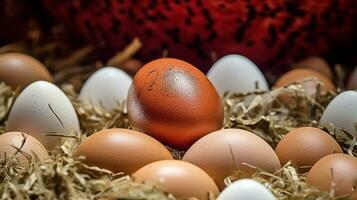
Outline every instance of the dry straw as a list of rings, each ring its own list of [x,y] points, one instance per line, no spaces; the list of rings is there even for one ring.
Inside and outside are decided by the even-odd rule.
[[[104,128],[121,127],[128,128],[129,125],[126,112],[123,105],[118,105],[117,109],[108,112],[101,108],[78,101],[76,93],[70,85],[64,85],[63,89],[74,105],[80,119],[83,135],[78,137],[75,143],[69,138],[64,138],[62,145],[50,153],[52,158],[42,163],[33,162],[28,166],[21,166],[14,160],[0,160],[0,199],[124,199],[176,199],[174,196],[150,185],[135,183],[128,177],[105,170],[83,164],[82,158],[74,159],[72,155],[82,136],[86,136]],[[225,117],[224,128],[242,128],[253,132],[266,140],[273,147],[292,128],[302,126],[313,126],[318,127],[318,121],[326,105],[336,94],[328,92],[322,93],[318,85],[316,94],[312,96],[306,96],[300,84],[292,84],[286,87],[275,89],[271,91],[242,94],[235,94],[227,93],[224,97]],[[252,177],[263,184],[273,192],[278,199],[308,200],[316,199],[325,200],[346,199],[350,198],[333,198],[333,189],[330,193],[319,191],[305,183],[305,174],[300,173],[289,163],[272,175],[259,169]],[[1,82],[0,87],[0,131],[3,132],[7,114],[17,93]],[[357,156],[356,142],[351,135],[343,131],[336,131],[331,127],[320,127],[329,132],[339,143],[346,153]],[[239,168],[232,176],[227,178],[227,182],[240,178]],[[182,153],[173,150],[178,158]]]

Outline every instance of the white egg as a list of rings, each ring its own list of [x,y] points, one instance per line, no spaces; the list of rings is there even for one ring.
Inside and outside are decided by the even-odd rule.
[[[42,81],[37,81],[26,87],[20,94],[15,101],[10,111],[6,127],[6,131],[21,131],[33,136],[41,142],[47,149],[51,149],[60,142],[61,137],[55,135],[67,135],[71,133],[80,131],[79,121],[75,110],[72,104],[65,94],[56,86],[50,82]]]
[[[274,200],[276,199],[272,193],[266,188],[263,185],[256,181],[251,179],[243,179],[236,181],[226,187],[220,194],[217,199],[218,200],[241,200],[239,199],[246,200]]]
[[[113,67],[105,67],[95,72],[92,76],[91,74],[90,78],[85,82],[80,92],[79,97],[82,101],[86,101],[98,106],[102,106],[104,108],[109,111],[117,107],[121,103],[126,100],[129,88],[130,88],[132,81],[131,77],[128,74],[121,70]]]
[[[269,90],[268,84],[264,76],[257,66],[251,61],[247,58],[240,55],[232,54],[223,57],[216,61],[207,74],[207,76],[221,96],[227,91],[231,92],[240,93],[251,92],[256,91],[258,85],[260,91],[265,91]]]
[[[341,93],[332,100],[328,105],[324,111],[320,120],[320,125],[326,126],[330,124],[334,125],[335,128],[343,129],[356,136],[357,136],[357,133],[355,125],[357,122],[357,91],[346,91]]]

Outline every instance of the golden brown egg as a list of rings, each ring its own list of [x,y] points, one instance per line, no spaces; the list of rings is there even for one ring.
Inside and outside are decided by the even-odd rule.
[[[320,160],[313,166],[308,174],[306,182],[323,191],[330,191],[331,185],[335,185],[335,192],[336,196],[352,195],[356,195],[356,191],[354,189],[357,183],[357,158],[346,154],[338,153],[340,154],[332,154],[325,157]]]
[[[243,176],[248,177],[256,170],[245,164],[248,164],[272,173],[281,167],[278,157],[272,148],[262,139],[258,136],[250,132],[239,129],[223,129],[209,134],[203,137],[190,147],[184,156],[183,160],[194,164],[206,171],[215,181],[218,186],[222,189],[225,187],[224,182],[225,178],[233,174],[234,171],[238,169],[243,172]]]
[[[295,82],[300,82],[303,87],[309,95],[313,94],[316,92],[316,88],[317,82],[313,81],[305,81],[312,78],[315,78],[322,83],[322,88],[325,90],[335,91],[336,89],[332,82],[326,77],[322,74],[316,71],[308,69],[295,69],[288,72],[279,78],[276,82],[274,87],[283,87]]]
[[[201,137],[213,131],[220,129],[223,123],[223,108],[221,100],[212,84],[203,73],[190,64],[181,60],[170,58],[162,58],[150,62],[143,66],[135,76],[128,95],[127,103],[129,120],[134,129],[147,133],[167,145],[179,149],[186,149]]]
[[[302,68],[314,70],[321,73],[322,74],[331,80],[333,79],[333,73],[330,66],[329,65],[323,58],[317,56],[313,56],[311,57],[310,57],[300,61],[292,66],[294,67],[292,68]]]
[[[133,174],[134,180],[138,182],[144,182],[155,185],[155,186],[164,190],[171,193],[177,197],[184,198],[191,197],[195,197],[201,200],[208,200],[209,194],[210,192],[214,195],[218,195],[218,189],[216,185],[212,179],[208,174],[198,167],[192,164],[183,161],[175,160],[164,160],[151,163],[143,167]]]
[[[160,160],[173,159],[171,153],[163,145],[153,138],[143,133],[127,129],[106,129],[95,133],[81,143],[75,153],[75,156],[85,156],[85,163],[89,165],[107,169],[115,173],[123,172],[129,175],[141,167],[149,163]]]
[[[288,161],[292,161],[296,166],[300,167],[301,171],[304,172],[308,171],[317,161],[326,156],[330,154],[343,152],[341,148],[334,138],[324,131],[317,128],[311,127],[303,127],[294,129],[284,136],[282,140],[278,144],[275,150],[279,158],[282,165],[286,164]]]
[[[32,136],[25,133],[19,132],[6,132],[0,136],[0,159],[10,159],[14,158],[18,160],[20,164],[25,165],[29,165],[31,160],[38,161],[43,161],[49,158],[48,152],[42,144]]]
[[[18,87],[24,88],[31,83],[39,80],[43,80],[51,82],[53,81],[53,79],[46,67],[36,59],[28,55],[19,53],[8,53],[0,55],[0,82],[3,81],[14,89]]]

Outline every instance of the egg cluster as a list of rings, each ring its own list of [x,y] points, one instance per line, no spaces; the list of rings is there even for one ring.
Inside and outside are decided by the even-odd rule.
[[[257,66],[246,57],[239,55],[227,55],[217,61],[206,75],[192,65],[182,60],[171,58],[160,58],[145,64],[132,78],[122,70],[112,67],[103,67],[88,78],[80,91],[78,99],[109,111],[120,105],[125,106],[131,126],[126,129],[122,128],[104,129],[84,137],[74,152],[74,157],[83,157],[86,164],[131,176],[134,181],[152,184],[178,197],[195,197],[199,199],[209,199],[211,195],[219,200],[245,199],[250,200],[272,200],[276,198],[265,186],[251,179],[252,174],[259,172],[274,173],[290,161],[302,173],[307,173],[306,182],[323,191],[333,190],[335,196],[357,196],[356,188],[357,178],[357,158],[345,153],[337,141],[321,128],[331,126],[338,130],[346,131],[356,138],[357,106],[357,92],[353,90],[341,92],[331,101],[324,111],[316,127],[296,127],[284,136],[274,149],[270,144],[253,132],[241,129],[223,129],[224,114],[222,99],[228,92],[239,93],[264,92],[270,90],[267,82]],[[49,161],[52,150],[59,147],[62,141],[80,134],[81,128],[77,114],[72,103],[62,90],[52,83],[53,79],[45,66],[31,56],[15,53],[0,55],[0,80],[21,91],[12,106],[6,122],[6,133],[0,134],[0,158],[17,160],[19,164],[26,166],[33,162],[44,162]],[[332,80],[333,74],[327,63],[320,58],[312,57],[294,65],[293,69],[280,77],[273,87],[278,88],[296,85],[308,95],[313,97],[316,93],[337,92]],[[227,179],[235,170],[240,170],[242,179],[235,181],[227,186]],[[174,149],[184,152],[183,158],[174,158],[170,150]],[[355,71],[348,83],[349,89],[355,89]],[[290,104],[289,96],[280,96],[279,100],[284,104]]]

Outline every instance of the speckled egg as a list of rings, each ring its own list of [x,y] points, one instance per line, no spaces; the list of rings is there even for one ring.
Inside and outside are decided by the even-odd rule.
[[[186,149],[201,137],[213,131],[220,129],[223,123],[223,108],[221,100],[212,84],[204,74],[192,65],[184,61],[172,58],[162,58],[150,62],[143,66],[135,76],[127,98],[127,104],[129,120],[134,129],[144,132],[152,136],[168,146],[179,149]]]

